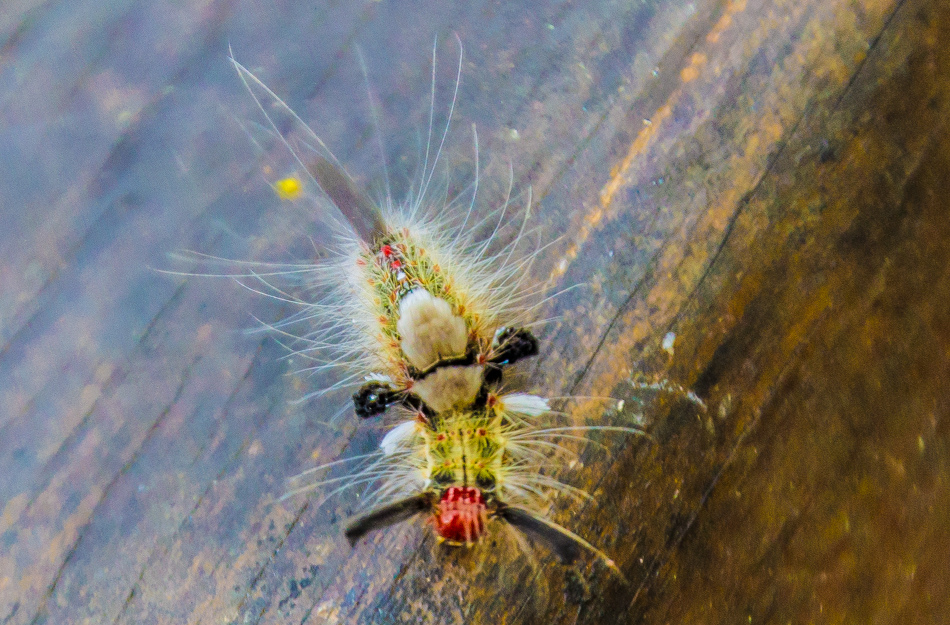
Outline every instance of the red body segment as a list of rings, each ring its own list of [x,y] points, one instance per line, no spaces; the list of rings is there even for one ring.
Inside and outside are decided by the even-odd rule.
[[[478,488],[470,487],[450,487],[444,492],[436,510],[434,517],[435,528],[440,537],[450,542],[470,544],[475,542],[484,534],[487,520],[487,510],[482,493]]]

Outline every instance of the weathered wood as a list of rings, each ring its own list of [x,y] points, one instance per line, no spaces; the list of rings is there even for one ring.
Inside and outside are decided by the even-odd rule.
[[[336,4],[227,2],[163,3],[7,3],[0,10],[0,179],[3,199],[0,262],[0,623],[280,623],[940,622],[948,611],[950,312],[949,150],[950,12],[939,0],[731,0],[558,3],[345,2]],[[706,415],[678,402],[651,405],[653,440],[602,437],[563,478],[595,495],[590,504],[557,503],[553,517],[611,553],[629,584],[596,566],[566,570],[541,551],[533,564],[507,534],[469,555],[440,550],[421,524],[390,528],[351,550],[341,523],[359,504],[356,494],[274,503],[288,477],[313,464],[372,450],[382,431],[352,418],[331,421],[344,399],[289,403],[328,381],[284,374],[298,367],[271,338],[241,331],[283,311],[226,280],[170,278],[153,268],[183,268],[165,254],[186,248],[231,258],[282,260],[306,255],[315,232],[307,208],[277,205],[239,123],[255,113],[226,58],[228,47],[312,124],[359,181],[380,188],[380,159],[355,43],[365,58],[396,192],[413,173],[427,124],[432,42],[438,36],[436,115],[445,120],[458,60],[453,30],[464,43],[464,68],[447,161],[462,174],[474,170],[470,126],[478,124],[484,214],[505,193],[511,164],[517,189],[534,188],[539,240],[563,239],[539,259],[535,276],[554,290],[585,284],[546,305],[541,360],[525,369],[525,384],[551,395],[614,396],[634,404],[630,381],[640,372],[681,382],[708,401]],[[615,420],[596,407],[581,405],[576,418]],[[670,330],[677,335],[673,356],[659,347]]]

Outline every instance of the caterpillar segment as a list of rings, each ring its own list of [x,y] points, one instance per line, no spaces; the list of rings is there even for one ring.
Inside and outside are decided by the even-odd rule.
[[[549,547],[562,563],[569,564],[586,552],[599,559],[619,574],[612,560],[580,536],[526,508],[535,500],[537,481],[536,450],[520,444],[524,430],[523,417],[537,417],[548,410],[547,401],[540,397],[523,394],[500,396],[488,392],[482,400],[464,410],[435,415],[420,412],[416,419],[402,423],[391,431],[380,445],[387,455],[408,454],[424,479],[423,492],[410,495],[351,520],[344,531],[352,545],[370,532],[425,514],[440,541],[453,546],[473,546],[486,534],[491,521],[502,521]],[[408,458],[400,458],[399,463],[406,464]]]
[[[420,406],[438,413],[471,406],[485,386],[500,383],[502,367],[538,353],[537,339],[527,330],[506,327],[492,328],[493,317],[463,283],[457,281],[428,243],[424,233],[414,232],[410,226],[394,227],[388,225],[379,208],[358,189],[348,175],[324,158],[318,158],[307,167],[324,192],[363,239],[355,262],[354,285],[363,289],[362,300],[371,302],[376,323],[368,330],[376,335],[378,351],[385,369],[374,374],[353,397],[355,410],[358,416],[365,418],[381,414],[391,405],[400,403],[417,410]]]
[[[471,405],[485,384],[501,381],[501,368],[538,352],[537,340],[525,329],[502,328],[497,331],[490,327],[491,317],[451,275],[425,241],[408,227],[379,232],[372,244],[366,246],[356,261],[360,272],[359,283],[367,285],[366,299],[374,303],[378,349],[387,368],[375,377],[392,382],[370,381],[353,396],[356,412],[363,418],[381,414],[391,404],[404,403],[413,408],[420,403],[438,413]],[[328,192],[335,203],[338,199]]]

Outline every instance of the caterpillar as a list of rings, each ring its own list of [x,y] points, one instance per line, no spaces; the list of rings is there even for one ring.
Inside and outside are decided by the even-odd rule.
[[[402,203],[394,202],[389,192],[377,203],[361,190],[321,139],[289,106],[231,54],[232,64],[265,121],[249,133],[264,137],[255,144],[275,144],[291,156],[292,168],[269,182],[283,200],[314,199],[335,238],[317,261],[261,267],[233,277],[258,281],[253,290],[291,302],[298,312],[268,327],[289,341],[293,352],[314,362],[313,370],[337,369],[343,372],[337,383],[314,394],[352,387],[353,412],[363,420],[386,415],[396,421],[371,455],[321,465],[292,478],[287,497],[318,489],[336,491],[368,483],[376,486],[369,499],[377,506],[348,521],[343,534],[354,545],[367,534],[418,517],[426,517],[439,541],[451,546],[472,546],[484,540],[494,524],[506,524],[536,542],[547,546],[562,563],[570,564],[586,553],[619,574],[619,569],[606,554],[578,534],[550,520],[540,510],[553,493],[585,498],[586,494],[539,469],[564,447],[558,441],[583,438],[595,430],[641,434],[640,426],[580,426],[552,423],[559,415],[547,397],[505,389],[506,373],[514,363],[540,355],[540,345],[530,326],[533,309],[527,302],[538,294],[526,284],[532,263],[544,246],[522,253],[531,204],[530,193],[521,220],[510,220],[511,192],[494,214],[496,222],[487,240],[475,241],[473,212],[478,184],[477,134],[473,129],[476,169],[471,198],[449,197],[434,190],[433,177],[440,160],[458,94],[463,58],[459,43],[458,75],[442,136],[433,141],[436,54],[433,46],[429,127],[420,175]],[[341,478],[313,479],[340,463],[354,463],[350,474]],[[492,246],[502,230],[515,233],[506,244]],[[680,392],[673,384],[653,390]]]

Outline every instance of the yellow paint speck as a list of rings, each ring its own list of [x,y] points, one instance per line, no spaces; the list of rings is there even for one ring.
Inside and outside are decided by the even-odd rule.
[[[288,177],[277,181],[274,185],[275,191],[280,199],[285,200],[294,200],[300,197],[303,192],[303,186],[300,180],[295,177]]]

